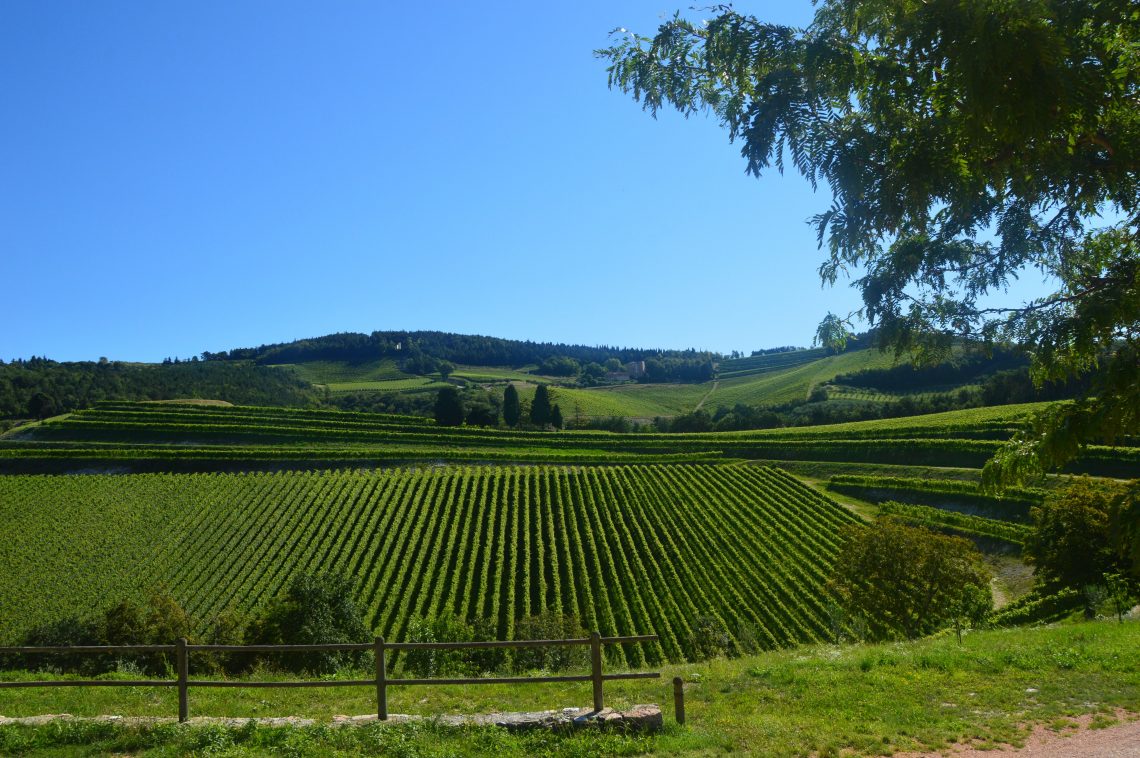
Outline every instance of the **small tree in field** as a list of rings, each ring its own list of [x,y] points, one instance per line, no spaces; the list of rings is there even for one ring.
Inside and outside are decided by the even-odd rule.
[[[1106,485],[1082,477],[1060,493],[1049,497],[1042,505],[1031,509],[1034,526],[1024,546],[1024,557],[1034,568],[1039,582],[1051,591],[1065,587],[1079,588],[1099,584],[1103,575],[1117,569],[1117,562],[1113,544],[1111,508],[1114,491]]]
[[[843,544],[835,561],[831,583],[847,613],[865,618],[872,636],[883,638],[914,638],[935,632],[954,623],[981,621],[993,606],[989,589],[990,575],[977,549],[966,539],[938,534],[925,529],[907,526],[893,519],[882,519],[871,526],[851,525],[841,531]]]

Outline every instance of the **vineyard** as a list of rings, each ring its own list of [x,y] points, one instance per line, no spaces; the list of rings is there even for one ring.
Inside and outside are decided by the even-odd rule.
[[[511,462],[577,464],[725,461],[745,459],[846,462],[979,468],[1041,405],[1005,406],[868,422],[741,432],[674,434],[640,432],[626,435],[597,431],[544,432],[468,427],[438,427],[428,419],[387,414],[271,408],[204,406],[146,403],[113,403],[11,432],[0,439],[0,471],[8,473],[45,473],[127,466],[136,471],[228,469],[241,462],[253,468],[393,465],[404,462]],[[1140,469],[1140,448],[1089,445],[1072,467],[1076,471],[1133,478]]]
[[[491,619],[499,638],[511,639],[518,619],[550,609],[571,614],[604,634],[659,634],[659,645],[612,647],[613,663],[634,666],[690,657],[697,623],[704,618],[721,622],[733,646],[770,648],[829,638],[827,580],[838,528],[858,518],[779,470],[743,466],[639,465],[598,467],[436,467],[366,471],[0,477],[0,610],[0,639],[13,642],[30,626],[74,614],[91,615],[124,598],[142,599],[158,588],[167,588],[203,624],[225,610],[246,616],[278,593],[296,572],[339,570],[353,578],[369,627],[388,638],[400,640],[413,617],[451,612],[462,618]]]
[[[794,367],[826,357],[828,353],[827,348],[816,348],[808,350],[793,350],[785,352],[764,354],[755,356],[725,360],[719,363],[719,377],[724,378],[771,372]]]
[[[718,368],[719,381],[693,384],[620,384],[587,388],[564,386],[568,378],[548,377],[530,373],[537,365],[514,368],[495,366],[457,366],[450,376],[454,382],[500,386],[509,381],[520,382],[522,398],[532,398],[536,384],[556,384],[555,395],[566,418],[622,417],[648,419],[686,414],[700,407],[710,411],[719,406],[731,407],[737,403],[754,404],[786,403],[805,400],[814,388],[831,381],[838,375],[870,368],[887,368],[895,362],[891,356],[873,350],[859,349],[835,356],[821,349],[793,351],[721,361]],[[425,392],[445,386],[434,374],[429,377],[402,372],[391,358],[358,363],[319,361],[283,365],[295,372],[298,377],[334,394],[353,392]],[[828,385],[838,398],[887,400],[897,396],[856,388],[838,388]]]
[[[968,482],[911,478],[856,475],[837,475],[831,477],[827,487],[832,491],[852,495],[870,502],[899,501],[906,503],[935,505],[943,509],[1028,524],[1030,520],[1030,508],[1043,502],[1045,495],[1043,490],[1032,488],[1009,488],[1000,495],[981,492],[979,484]]]
[[[1029,526],[1004,520],[971,515],[929,506],[905,504],[891,501],[880,503],[879,515],[893,517],[909,524],[945,531],[962,536],[991,538],[1020,545],[1028,539],[1031,530]]]

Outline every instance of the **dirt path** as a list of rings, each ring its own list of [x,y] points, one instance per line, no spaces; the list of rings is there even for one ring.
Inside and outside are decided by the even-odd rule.
[[[701,399],[698,403],[693,410],[694,413],[702,408],[705,402],[709,397],[717,388],[719,381],[714,379],[713,385],[710,389]]]
[[[1058,731],[1045,724],[1037,724],[1021,749],[1008,746],[987,749],[965,746],[956,746],[948,751],[931,753],[898,753],[895,758],[996,758],[1000,756],[1015,756],[1029,758],[1140,758],[1140,717],[1120,711],[1117,715],[1120,723],[1100,728],[1088,728],[1094,717],[1090,715],[1064,720],[1068,724]]]

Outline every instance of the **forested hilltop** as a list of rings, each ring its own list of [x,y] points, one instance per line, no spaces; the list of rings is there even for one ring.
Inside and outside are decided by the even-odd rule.
[[[435,372],[442,361],[458,364],[497,367],[512,367],[534,364],[546,369],[543,373],[553,375],[577,374],[581,366],[616,361],[620,367],[627,363],[645,361],[646,381],[705,381],[713,378],[718,354],[694,349],[672,350],[578,345],[512,340],[480,335],[470,335],[433,331],[375,331],[370,334],[342,333],[284,343],[237,349],[217,353],[205,352],[202,357],[209,361],[250,360],[262,365],[289,364],[323,361],[362,363],[387,358],[399,360],[410,373],[423,374]]]
[[[151,364],[129,363],[101,359],[97,362],[57,362],[42,357],[0,364],[0,417],[15,418],[25,417],[40,418],[89,407],[104,400],[164,400],[194,398],[219,400],[239,404],[287,406],[307,406],[316,404],[316,395],[309,384],[287,369],[254,365],[248,362],[208,362],[196,360]]]
[[[985,406],[1071,398],[1087,386],[1090,376],[1036,387],[1029,377],[1027,355],[1011,347],[995,346],[988,351],[960,345],[943,361],[919,368],[869,347],[875,334],[852,335],[845,349],[780,347],[726,355],[706,351],[620,348],[532,342],[439,332],[342,333],[285,343],[233,350],[151,364],[112,361],[60,362],[35,357],[0,365],[0,419],[36,419],[93,407],[100,402],[194,399],[217,400],[241,405],[311,407],[432,416],[440,389],[457,388],[465,410],[463,421],[469,425],[498,426],[503,419],[505,396],[511,386],[527,410],[539,386],[545,386],[565,419],[564,427],[624,431],[649,425],[666,432],[726,431],[821,424],[905,416]]]

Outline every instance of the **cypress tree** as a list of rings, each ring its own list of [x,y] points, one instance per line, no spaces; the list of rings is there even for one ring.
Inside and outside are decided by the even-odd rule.
[[[512,383],[508,383],[504,393],[503,416],[505,423],[510,427],[514,427],[518,425],[521,417],[521,411],[518,391]]]
[[[544,427],[551,421],[551,404],[548,388],[543,384],[539,384],[536,389],[535,395],[531,407],[530,418],[531,422],[540,427]]]

